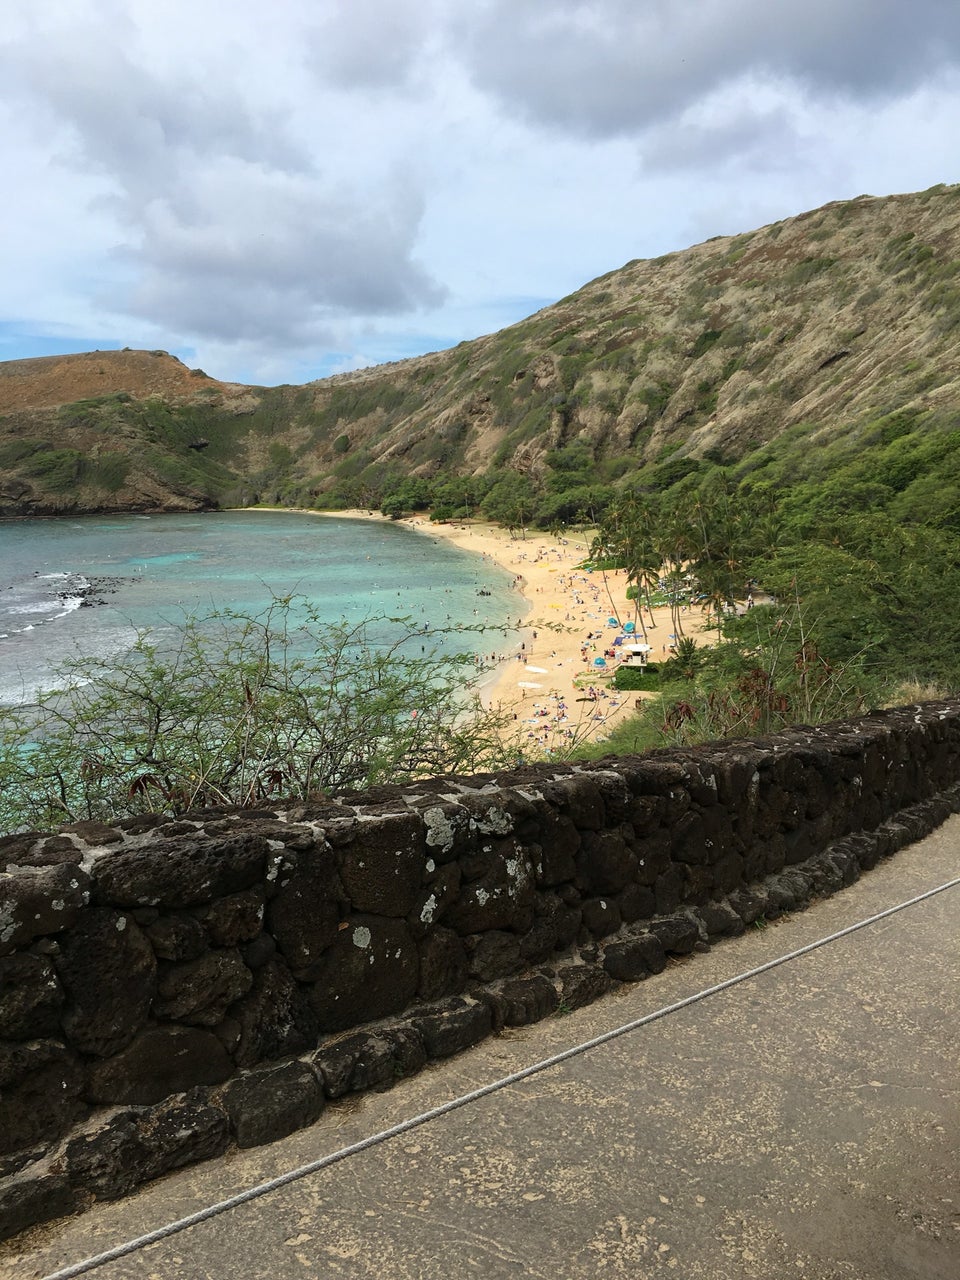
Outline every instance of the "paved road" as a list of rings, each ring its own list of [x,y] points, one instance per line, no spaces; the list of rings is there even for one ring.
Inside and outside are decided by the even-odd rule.
[[[529,1277],[543,1280],[674,1275],[685,1280],[957,1280],[960,1271],[960,887],[955,887],[373,1148],[90,1273],[97,1280],[205,1280],[345,1277],[354,1280],[458,1280],[462,1277]],[[960,817],[938,832],[870,873],[857,885],[807,911],[682,962],[585,1010],[503,1035],[392,1090],[329,1110],[316,1126],[279,1143],[171,1176],[125,1201],[35,1232],[24,1253],[0,1252],[0,1276],[43,1277],[616,1027],[819,939],[960,875]]]

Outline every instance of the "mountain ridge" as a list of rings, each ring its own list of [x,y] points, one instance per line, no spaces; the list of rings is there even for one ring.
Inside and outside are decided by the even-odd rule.
[[[560,469],[579,459],[582,478],[615,487],[635,479],[659,489],[702,464],[750,466],[750,459],[792,437],[817,446],[856,436],[871,421],[900,411],[944,426],[960,402],[960,187],[940,185],[926,192],[838,201],[739,235],[721,236],[656,259],[633,260],[514,325],[445,350],[295,386],[257,387],[217,381],[162,352],[100,352],[0,363],[0,515],[54,514],[60,511],[178,509],[263,502],[332,506],[380,502],[407,479],[430,485],[446,476],[487,477],[513,471],[541,488],[555,483]]]

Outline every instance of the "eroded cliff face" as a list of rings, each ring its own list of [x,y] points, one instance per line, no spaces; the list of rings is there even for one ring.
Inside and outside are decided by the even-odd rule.
[[[504,466],[540,476],[549,451],[576,442],[626,476],[664,461],[705,457],[729,464],[790,432],[817,444],[855,434],[864,420],[899,410],[952,412],[960,399],[960,187],[937,187],[923,193],[837,202],[743,235],[719,238],[663,258],[631,262],[511,328],[437,353],[294,387],[260,388],[221,383],[161,352],[97,352],[0,364],[0,514],[129,509],[178,510],[228,501],[305,499],[347,479],[372,484],[387,468],[406,475],[476,474]]]
[[[68,493],[50,494],[19,479],[0,480],[0,519],[39,518],[92,514],[136,513],[159,514],[215,509],[220,505],[214,497],[189,488],[178,493],[159,482],[154,475],[131,468],[127,482],[118,491],[106,492],[99,488],[78,485]]]

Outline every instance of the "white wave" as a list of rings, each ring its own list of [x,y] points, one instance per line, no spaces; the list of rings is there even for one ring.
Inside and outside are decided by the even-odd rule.
[[[35,574],[37,581],[70,580],[75,587],[81,589],[88,589],[92,583],[81,573],[73,571],[67,571],[63,572],[53,572],[45,574]]]
[[[41,658],[41,665],[20,666],[16,673],[8,673],[6,681],[0,681],[0,705],[18,705],[34,701],[42,694],[71,686],[81,687],[91,682],[87,679],[81,679],[74,673],[60,675],[53,666],[44,665]],[[138,633],[134,627],[113,627],[97,636],[93,643],[79,645],[69,654],[59,651],[56,656],[56,662],[68,657],[96,659],[105,663],[129,651],[137,641]],[[30,626],[23,630],[35,630]]]
[[[57,610],[61,607],[61,603],[59,599],[55,599],[8,606],[8,611],[13,614],[38,614],[51,613]]]
[[[65,617],[83,605],[84,600],[84,596],[69,596],[64,598],[59,602],[63,606],[62,611],[54,615],[50,620],[54,620]]]

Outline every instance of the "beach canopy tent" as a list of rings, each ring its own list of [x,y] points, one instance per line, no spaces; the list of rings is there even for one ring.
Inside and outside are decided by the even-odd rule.
[[[633,634],[635,631],[635,624],[631,621],[627,621],[629,622],[624,623],[623,630],[628,634]]]
[[[597,667],[604,667],[607,665],[605,659],[601,657],[598,657],[594,659],[593,665]]]
[[[610,616],[608,619],[608,626],[619,627],[620,625],[619,621],[616,617]]]

